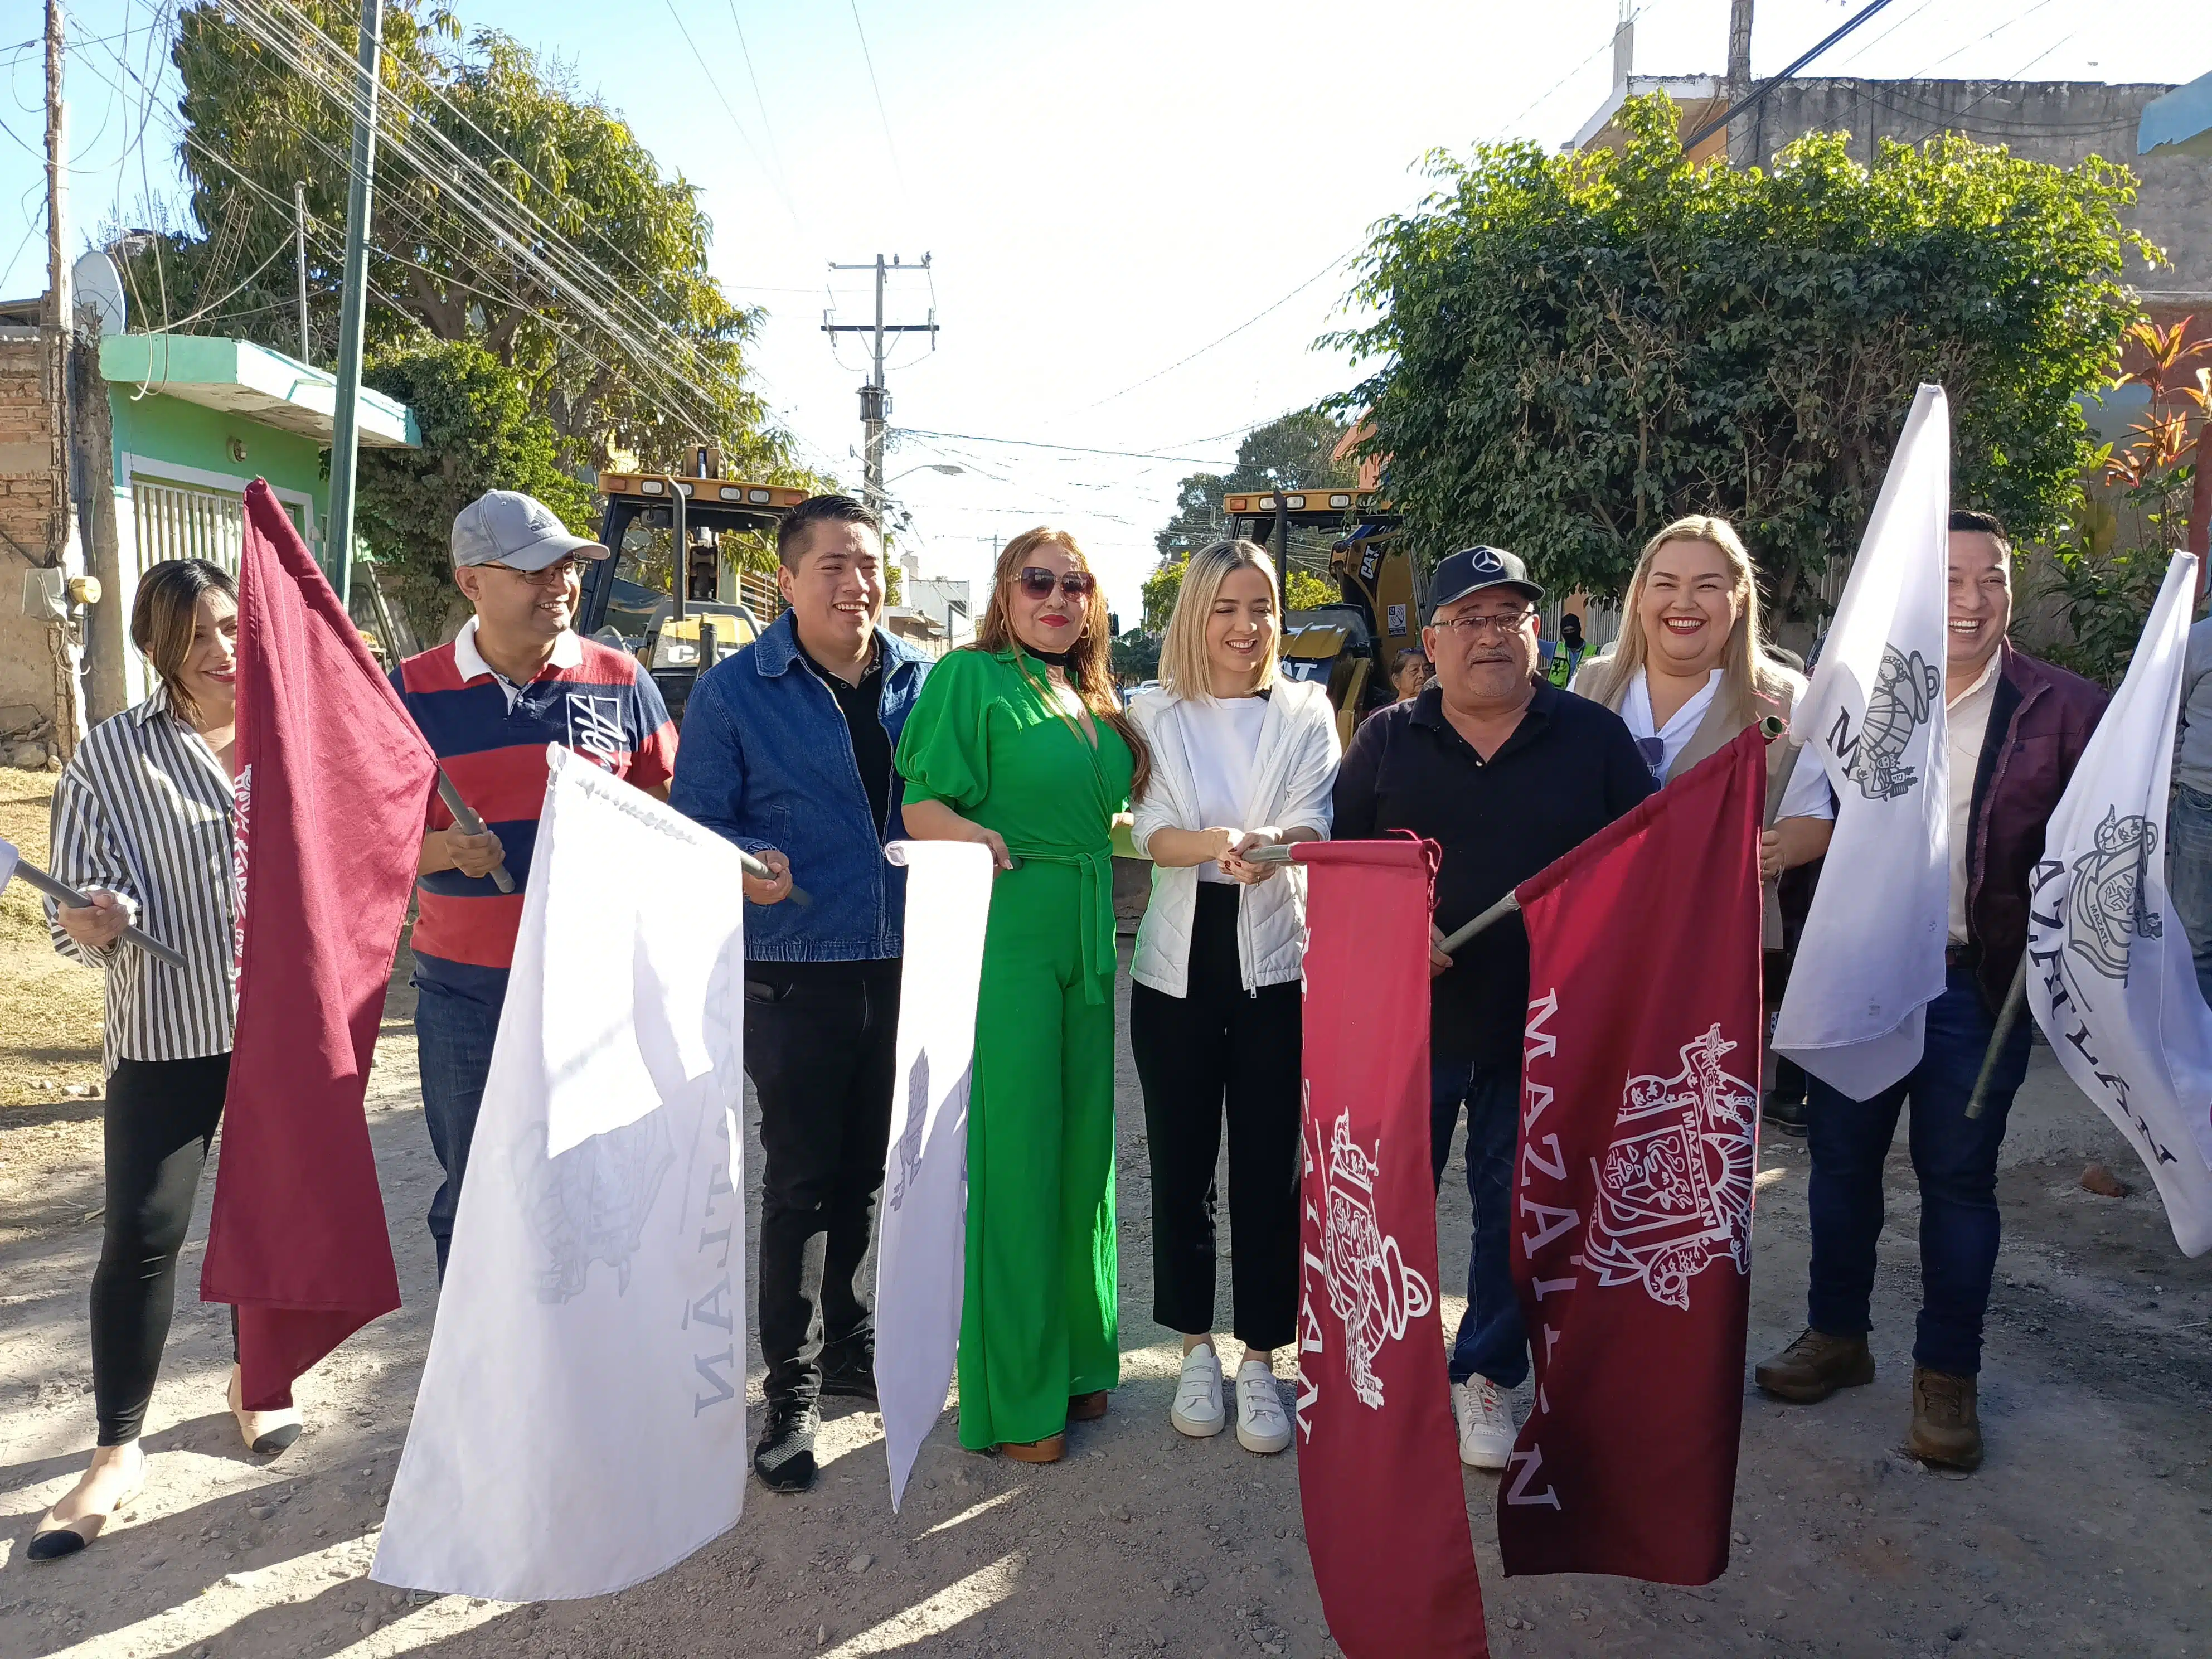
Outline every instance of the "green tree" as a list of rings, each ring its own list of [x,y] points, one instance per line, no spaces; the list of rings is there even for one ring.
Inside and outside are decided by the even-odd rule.
[[[2025,537],[2046,533],[2065,519],[2087,450],[2076,393],[2108,383],[2136,304],[2121,277],[2124,250],[2156,253],[2119,225],[2134,180],[2101,159],[2061,169],[1950,136],[1913,148],[1885,143],[1869,167],[1850,159],[1844,134],[1810,135],[1781,153],[1771,171],[1686,164],[1671,106],[1659,96],[1624,106],[1625,149],[1551,155],[1530,143],[1482,147],[1467,161],[1432,158],[1440,188],[1419,210],[1383,222],[1368,255],[1358,296],[1381,314],[1374,325],[1336,338],[1380,367],[1333,406],[1370,412],[1362,453],[1386,459],[1385,490],[1406,517],[1413,550],[1428,559],[1477,538],[1516,548],[1554,590],[1618,591],[1649,533],[1685,511],[1724,514],[1744,532],[1784,614],[1808,615],[1826,562],[1853,550],[1917,382],[1942,383],[1953,408],[1954,499],[1996,508]]]
[[[442,637],[458,599],[450,577],[450,530],[459,511],[488,489],[518,489],[542,500],[574,532],[593,536],[595,492],[559,466],[550,424],[533,411],[515,377],[478,342],[426,342],[384,349],[363,373],[367,383],[410,406],[424,440],[420,449],[363,449],[359,460],[357,525],[389,595],[404,605],[417,633],[426,640]]]
[[[478,33],[462,46],[453,15],[434,0],[393,0],[385,9],[384,100],[391,132],[380,149],[370,266],[369,343],[387,350],[421,337],[477,343],[516,378],[550,429],[563,467],[597,469],[618,451],[667,467],[695,441],[719,445],[727,470],[775,480],[790,468],[786,445],[745,384],[744,352],[762,314],[733,303],[708,272],[709,225],[690,183],[663,173],[618,115],[577,91],[571,75],[498,33]],[[218,3],[190,4],[180,14],[173,53],[188,129],[179,151],[201,235],[165,240],[158,274],[146,254],[131,260],[131,282],[144,301],[161,285],[171,316],[212,307],[198,322],[296,352],[289,257],[276,258],[228,300],[223,294],[293,240],[293,182],[304,180],[310,217],[310,331],[334,350],[350,120],[348,81],[358,6],[350,0],[301,0],[275,12],[277,41]]]
[[[2199,433],[2212,405],[2203,387],[2193,382],[2201,359],[2212,356],[2212,342],[2186,340],[2190,319],[2164,329],[2146,319],[2127,331],[2143,365],[2120,382],[2142,386],[2149,394],[2147,408],[2118,443],[2100,446],[2081,480],[2069,533],[2053,539],[2046,562],[2029,585],[2033,597],[2050,604],[2069,635],[2046,647],[2053,659],[2087,677],[2116,687],[2129,666],[2174,553],[2186,545],[2189,505],[2201,461]]]
[[[1347,487],[1356,480],[1356,463],[1334,456],[1347,428],[1318,410],[1302,410],[1252,428],[1241,440],[1237,464],[1227,476],[1201,473],[1185,476],[1178,483],[1175,514],[1154,539],[1163,562],[1173,562],[1221,538],[1228,527],[1220,507],[1225,494],[1289,487],[1312,489]]]

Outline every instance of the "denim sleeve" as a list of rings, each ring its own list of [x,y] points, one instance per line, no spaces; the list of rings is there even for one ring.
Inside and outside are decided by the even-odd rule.
[[[670,802],[675,809],[745,850],[757,854],[770,846],[765,840],[743,832],[748,773],[740,726],[722,687],[704,677],[695,688],[678,748]]]

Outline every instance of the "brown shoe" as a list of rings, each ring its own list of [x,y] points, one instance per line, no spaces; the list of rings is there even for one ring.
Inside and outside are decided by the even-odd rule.
[[[1760,1389],[1780,1399],[1798,1403],[1814,1403],[1827,1398],[1838,1389],[1870,1383],[1875,1376],[1875,1364],[1864,1336],[1847,1337],[1831,1335],[1808,1327],[1796,1340],[1755,1367],[1754,1380]]]
[[[1066,1437],[1063,1431],[1032,1443],[1001,1443],[998,1449],[1008,1458],[1026,1463],[1046,1464],[1059,1462],[1065,1454]]]
[[[1091,1421],[1103,1418],[1107,1413],[1109,1402],[1109,1391],[1102,1389],[1070,1396],[1068,1402],[1067,1417],[1069,1421]]]
[[[1913,1376],[1913,1413],[1908,1448],[1914,1456],[1929,1463],[1970,1471],[1978,1468],[1983,1460],[1984,1444],[1978,1418],[1978,1384],[1975,1376],[1949,1374],[1916,1366]]]

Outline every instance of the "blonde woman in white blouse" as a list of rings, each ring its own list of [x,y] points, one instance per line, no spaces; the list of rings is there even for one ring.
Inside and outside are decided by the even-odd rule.
[[[1644,546],[1624,603],[1622,633],[1608,654],[1584,664],[1571,689],[1620,713],[1657,781],[1665,785],[1727,744],[1745,727],[1771,715],[1787,721],[1807,686],[1803,678],[1768,656],[1763,647],[1756,575],[1745,546],[1727,520],[1691,515],[1667,525]],[[1761,850],[1761,878],[1769,884],[1767,948],[1779,948],[1779,919],[1771,885],[1782,871],[1823,856],[1833,832],[1834,802],[1818,762],[1798,764],[1803,734],[1791,732],[1767,750],[1768,793]]]
[[[1132,838],[1154,864],[1153,892],[1136,940],[1130,1017],[1131,1045],[1144,1091],[1152,1182],[1156,1319],[1182,1334],[1184,1359],[1170,1421],[1184,1435],[1210,1437],[1227,1425],[1213,1328],[1216,1266],[1213,1175],[1226,1119],[1234,1333],[1243,1348],[1236,1382],[1237,1439],[1252,1452],[1275,1453],[1289,1445],[1291,1430],[1273,1373],[1273,1352],[1293,1341],[1298,1286],[1297,1158],[1301,1067],[1300,987],[1304,931],[1303,872],[1246,858],[1255,848],[1326,837],[1340,750],[1334,716],[1322,688],[1279,676],[1276,574],[1266,552],[1247,541],[1210,545],[1190,559],[1163,643],[1161,689],[1138,696],[1130,714],[1152,750],[1152,782],[1135,811]]]

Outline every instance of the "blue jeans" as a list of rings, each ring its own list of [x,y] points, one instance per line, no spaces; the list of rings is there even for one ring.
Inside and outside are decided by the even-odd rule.
[[[2166,883],[2179,917],[2191,945],[2197,985],[2207,1003],[2212,1005],[2212,797],[2184,785],[2177,788],[2170,808]]]
[[[1468,1307],[1456,1334],[1448,1369],[1455,1384],[1480,1374],[1501,1388],[1515,1388],[1526,1378],[1530,1366],[1525,1330],[1510,1268],[1510,1181],[1516,1147],[1520,1091],[1520,1069],[1437,1060],[1431,1065],[1431,1178],[1439,1188],[1450,1140],[1463,1103],[1469,1121],[1464,1166],[1473,1210],[1473,1231],[1468,1272]]]
[[[1869,1101],[1852,1101],[1816,1077],[1810,1079],[1807,1112],[1811,1168],[1808,1203],[1813,1237],[1808,1321],[1815,1330],[1845,1338],[1869,1332],[1877,1239],[1884,1224],[1883,1168],[1902,1106],[1911,1100],[1909,1145],[1921,1195],[1920,1242],[1923,1297],[1913,1352],[1916,1364],[1942,1372],[1972,1376],[1979,1371],[1983,1322],[2000,1240],[2000,1217],[1995,1194],[1996,1161],[2013,1098],[2026,1073],[2031,1023],[2023,1013],[2000,1058],[1980,1119],[1965,1114],[1995,1025],[1971,970],[1953,967],[1944,993],[1928,1006],[1923,1058],[1906,1078]]]
[[[420,1079],[426,1126],[444,1176],[427,1213],[441,1283],[445,1273],[458,1204],[499,1023],[501,1002],[488,1002],[418,975],[413,982],[418,996],[415,1016]]]

